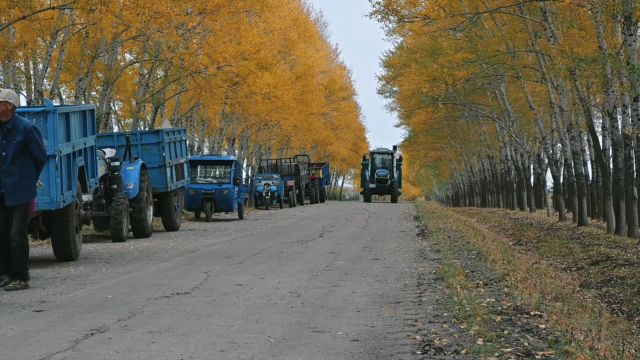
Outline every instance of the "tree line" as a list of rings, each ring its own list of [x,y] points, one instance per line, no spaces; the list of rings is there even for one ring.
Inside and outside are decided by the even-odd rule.
[[[301,0],[192,0],[186,1],[150,0],[28,0],[24,1],[0,0],[0,84],[20,92],[28,105],[40,105],[48,98],[59,104],[95,104],[99,131],[153,129],[162,126],[186,127],[191,154],[224,153],[246,160],[250,173],[262,158],[292,156],[298,153],[308,153],[314,161],[330,161],[335,178],[351,177],[368,145],[349,69],[341,61],[339,51],[329,42],[321,15],[315,13]]]
[[[640,185],[640,73],[638,65],[638,20],[640,4],[634,0],[552,1],[503,1],[481,0],[427,1],[375,0],[373,14],[383,25],[396,46],[383,58],[385,71],[380,77],[380,93],[386,97],[409,133],[403,145],[414,182],[438,199],[452,206],[498,207],[531,211],[546,209],[556,212],[561,222],[570,217],[579,226],[588,225],[589,218],[606,221],[608,232],[638,238],[638,189]],[[547,196],[547,188],[552,188],[552,196]]]

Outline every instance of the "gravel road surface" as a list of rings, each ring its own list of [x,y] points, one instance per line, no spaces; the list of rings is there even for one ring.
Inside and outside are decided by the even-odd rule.
[[[32,246],[31,262],[32,276],[31,289],[14,293],[0,291],[0,359],[63,359],[360,359],[416,359],[416,323],[434,294],[425,294],[416,288],[416,269],[414,207],[409,203],[328,203],[319,205],[251,212],[241,221],[231,214],[216,216],[213,222],[186,221],[179,232],[156,232],[150,239],[130,239],[125,243],[111,243],[107,236],[91,236],[87,238],[78,262],[56,263],[49,245]],[[434,264],[420,263],[421,270]]]

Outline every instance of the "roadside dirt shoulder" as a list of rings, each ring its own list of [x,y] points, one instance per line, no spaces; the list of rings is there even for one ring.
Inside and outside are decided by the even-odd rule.
[[[509,266],[528,271],[533,278],[537,276],[534,268],[525,261],[519,262],[517,255],[508,253],[509,242],[495,234],[488,235],[487,231],[473,221],[454,211],[430,203],[418,202],[416,220],[418,255],[424,262],[437,261],[438,265],[435,271],[422,273],[418,281],[418,286],[424,293],[440,291],[441,295],[426,314],[425,324],[419,333],[420,347],[418,351],[424,359],[557,359],[573,358],[584,359],[601,358],[590,339],[580,338],[580,332],[573,333],[571,327],[563,325],[554,309],[548,307],[548,301],[559,301],[539,289],[523,288],[528,283],[517,278],[521,272],[510,272]],[[540,282],[548,281],[548,274],[539,273]]]

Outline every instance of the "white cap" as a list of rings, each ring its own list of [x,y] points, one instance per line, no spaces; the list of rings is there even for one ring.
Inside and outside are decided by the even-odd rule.
[[[10,89],[0,89],[0,102],[8,102],[14,105],[16,108],[20,106],[20,100],[18,94],[14,91]]]

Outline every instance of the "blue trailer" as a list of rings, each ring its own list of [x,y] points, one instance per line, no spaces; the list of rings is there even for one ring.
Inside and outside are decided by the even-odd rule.
[[[168,231],[178,231],[181,224],[181,216],[184,200],[184,187],[189,183],[187,164],[188,156],[186,130],[181,128],[175,129],[161,129],[127,132],[102,133],[97,135],[96,142],[98,149],[105,151],[114,151],[118,158],[122,159],[121,171],[124,187],[124,191],[130,207],[131,229],[134,237],[150,237],[153,231],[153,216],[161,216],[163,227]]]
[[[316,187],[317,191],[317,200],[321,203],[325,203],[327,198],[327,188],[330,186],[331,180],[330,168],[329,163],[323,162],[316,163],[309,163],[310,177],[310,182],[313,182]]]
[[[257,174],[272,173],[279,174],[285,185],[285,196],[284,200],[289,204],[289,207],[294,207],[298,205],[303,206],[305,203],[305,190],[308,184],[309,172],[308,166],[309,164],[309,157],[306,155],[298,155],[292,158],[262,159],[258,168]]]
[[[185,190],[185,210],[194,212],[196,219],[200,218],[201,214],[205,214],[205,219],[209,222],[213,213],[231,213],[237,211],[239,219],[244,219],[244,210],[248,197],[248,187],[243,181],[243,169],[241,164],[236,158],[231,156],[203,155],[189,158],[190,183]]]
[[[90,203],[91,195],[98,186],[99,178],[97,161],[95,107],[90,105],[55,106],[47,100],[44,106],[21,107],[17,110],[17,114],[33,122],[42,134],[48,158],[40,177],[36,200],[36,212],[29,225],[29,229],[32,236],[42,239],[50,237],[54,254],[59,261],[75,261],[79,256],[82,244],[82,226],[90,224]]]

